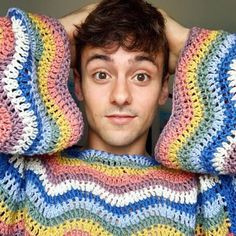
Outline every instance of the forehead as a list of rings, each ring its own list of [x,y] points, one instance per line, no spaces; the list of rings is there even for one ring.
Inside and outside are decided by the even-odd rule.
[[[124,61],[124,60],[131,64],[137,62],[148,62],[153,64],[154,65],[162,65],[163,63],[163,53],[161,52],[156,53],[155,55],[142,51],[135,50],[133,51],[128,50],[122,47],[113,46],[107,47],[98,47],[86,46],[83,51],[82,54],[81,61],[82,59],[82,64],[86,64],[94,59],[100,59],[111,63],[117,61],[115,60],[120,60]]]

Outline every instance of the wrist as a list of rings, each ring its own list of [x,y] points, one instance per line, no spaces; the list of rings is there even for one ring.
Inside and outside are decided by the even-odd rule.
[[[172,74],[175,72],[175,68],[180,54],[188,38],[189,32],[191,30],[183,26],[178,23],[167,14],[164,10],[160,9],[158,9],[163,16],[165,20],[165,33],[168,41],[170,53],[169,56],[169,73]]]
[[[181,51],[185,45],[186,41],[187,41],[190,30],[190,29],[183,26],[174,21],[171,18],[167,24],[171,24],[171,27],[166,26],[166,32],[170,49],[171,52],[177,57],[178,57]],[[170,22],[171,21],[173,22]]]
[[[75,27],[74,26],[69,24],[68,21],[67,17],[64,17],[57,20],[60,22],[60,23],[64,28],[67,34],[69,41],[70,47],[71,63],[71,67],[72,69],[75,65],[76,56],[76,51],[74,39],[73,32],[75,31]]]

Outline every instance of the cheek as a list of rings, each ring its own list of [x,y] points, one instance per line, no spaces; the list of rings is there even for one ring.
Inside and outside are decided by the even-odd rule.
[[[158,107],[158,102],[154,101],[150,101],[150,100],[142,104],[142,114],[144,119],[148,121],[152,121],[154,117]]]
[[[85,83],[82,87],[83,92],[84,100],[85,107],[87,111],[88,114],[88,112],[91,114],[98,115],[103,109],[106,103],[108,93],[102,89],[98,86],[94,86],[93,84],[89,83]]]
[[[140,115],[142,118],[143,122],[146,122],[148,126],[149,125],[151,124],[155,116],[158,106],[159,95],[160,93],[159,89],[155,89],[149,89],[145,91],[144,90],[141,92],[137,93],[134,100],[135,102],[135,106],[138,110]]]
[[[135,97],[134,100],[137,105],[139,104],[143,108],[146,110],[151,110],[155,109],[158,105],[159,95],[160,97],[160,88],[157,84],[157,86],[153,86],[149,88],[142,88],[135,91],[134,96]]]

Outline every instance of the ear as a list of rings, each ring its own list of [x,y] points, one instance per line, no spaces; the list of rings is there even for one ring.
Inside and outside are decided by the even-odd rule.
[[[80,76],[78,71],[76,70],[78,69],[73,69],[74,83],[74,87],[75,87],[74,91],[76,96],[79,101],[83,101],[84,97],[83,97],[81,82],[81,76]]]
[[[163,78],[162,85],[160,93],[159,99],[158,101],[159,105],[164,105],[166,102],[168,98],[169,94],[169,88],[168,84],[169,78],[169,74],[168,74]]]

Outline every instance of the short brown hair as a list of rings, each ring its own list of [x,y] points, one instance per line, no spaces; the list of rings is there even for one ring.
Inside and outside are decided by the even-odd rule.
[[[89,15],[84,22],[78,29],[78,34],[76,38],[77,48],[77,68],[81,74],[81,55],[83,50],[86,46],[101,47],[105,48],[115,44],[131,51],[143,51],[155,56],[159,52],[163,52],[164,60],[163,77],[168,73],[168,58],[169,52],[167,40],[164,32],[165,26],[165,22],[163,16],[155,7],[143,0],[102,0],[99,4]]]

